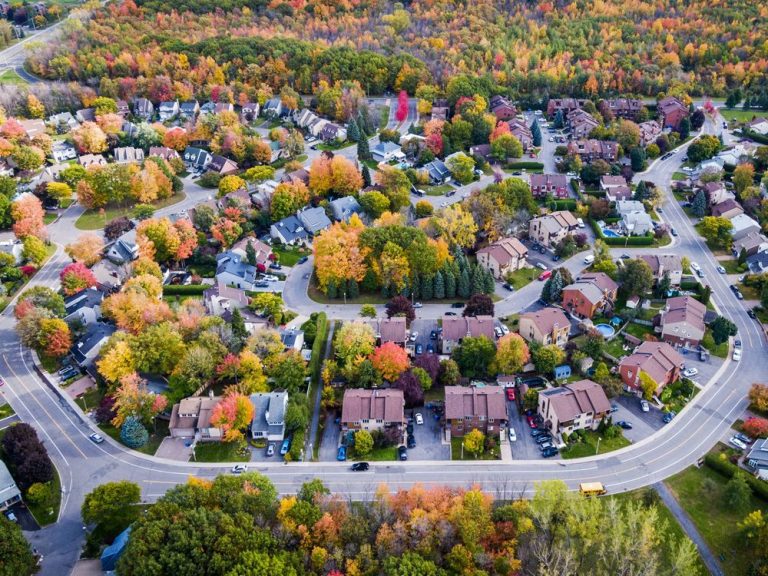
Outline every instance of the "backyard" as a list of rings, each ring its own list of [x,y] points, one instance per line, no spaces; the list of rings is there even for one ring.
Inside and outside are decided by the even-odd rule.
[[[98,230],[104,228],[107,222],[115,218],[123,216],[130,217],[133,207],[129,205],[123,206],[112,206],[102,209],[98,209],[86,210],[78,219],[75,224],[75,227],[80,230]],[[152,204],[156,210],[168,207],[184,200],[185,196],[184,192],[179,192],[170,197]]]
[[[292,266],[296,264],[301,257],[310,255],[312,253],[308,250],[290,246],[280,246],[272,245],[272,251],[278,256],[278,261],[281,265]]]
[[[531,282],[541,274],[541,272],[538,268],[532,267],[526,267],[528,268],[523,268],[510,273],[506,276],[506,280],[517,290],[525,286]]]
[[[631,443],[620,432],[614,437],[610,438],[604,433],[599,433],[595,431],[583,431],[585,438],[580,442],[570,445],[565,449],[560,452],[562,458],[567,459],[578,458],[607,453],[627,446]]]

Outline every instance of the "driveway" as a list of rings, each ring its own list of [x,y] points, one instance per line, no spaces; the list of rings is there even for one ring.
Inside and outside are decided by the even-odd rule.
[[[530,460],[543,459],[538,445],[530,434],[531,429],[525,419],[523,411],[518,408],[515,402],[507,401],[507,409],[509,417],[509,425],[515,429],[517,439],[514,443],[508,440],[508,432],[506,441],[510,443],[512,452],[512,458],[516,460]],[[559,456],[554,457],[559,459]]]
[[[431,343],[435,348],[435,353],[437,353],[437,340],[430,340],[430,334],[432,330],[437,330],[438,328],[437,320],[433,319],[419,319],[417,318],[412,321],[410,329],[411,334],[415,331],[418,332],[418,336],[416,340],[416,344],[420,344],[422,348],[423,353],[427,353],[427,348]]]
[[[155,454],[156,457],[185,462],[189,461],[192,453],[191,448],[186,444],[191,444],[192,439],[186,438],[174,438],[168,437],[163,439]]]
[[[8,508],[9,511],[13,513],[16,517],[19,525],[23,531],[35,531],[40,530],[40,527],[35,519],[23,502],[20,502]]]
[[[434,412],[430,409],[420,408],[410,411],[406,411],[408,416],[412,412],[415,414],[417,412],[421,413],[424,419],[424,424],[420,425],[414,423],[414,434],[416,441],[416,447],[408,450],[408,458],[414,460],[450,460],[450,455],[451,449],[449,444],[442,444],[443,431],[439,421],[434,418]]]
[[[623,395],[616,398],[611,399],[611,403],[618,405],[618,410],[611,415],[614,423],[624,420],[630,423],[634,427],[630,430],[623,430],[624,437],[634,443],[639,441],[651,435],[664,426],[662,419],[664,413],[651,403],[650,407],[650,411],[646,413],[642,412],[640,405],[640,400],[633,396]]]
[[[335,415],[326,415],[325,425],[318,454],[319,462],[336,461],[337,452],[340,440],[340,426],[335,423]]]

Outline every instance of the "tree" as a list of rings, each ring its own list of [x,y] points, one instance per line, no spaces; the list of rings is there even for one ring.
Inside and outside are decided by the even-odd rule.
[[[370,432],[366,430],[358,430],[354,435],[354,448],[357,456],[363,457],[370,453],[373,448],[374,442],[373,438]]]
[[[467,434],[465,436],[462,442],[465,450],[472,454],[477,458],[483,451],[485,442],[485,436],[479,429],[473,429]]]
[[[453,359],[447,359],[440,362],[439,382],[444,386],[456,385],[459,381],[461,375],[458,364]]]
[[[494,303],[490,296],[483,294],[473,294],[467,303],[463,312],[463,316],[494,316]]]
[[[389,198],[379,191],[375,190],[368,192],[360,197],[360,204],[364,211],[372,218],[378,218],[385,212],[389,210],[391,204]]]
[[[39,324],[38,344],[36,348],[46,356],[52,358],[60,358],[68,354],[72,346],[72,339],[69,326],[64,320],[56,318],[42,319]]]
[[[139,419],[134,416],[129,416],[122,425],[120,431],[120,438],[123,443],[130,448],[136,449],[146,444],[149,436],[148,432]]]
[[[393,387],[403,391],[405,402],[407,407],[417,406],[422,404],[424,398],[423,389],[419,380],[410,369],[401,374],[399,378],[393,383]]]
[[[728,482],[725,487],[724,493],[726,504],[731,508],[737,510],[742,510],[749,505],[752,495],[752,491],[743,472],[737,471]]]
[[[680,138],[684,140],[689,137],[691,128],[691,122],[687,117],[682,119],[679,126],[679,130]]]
[[[627,297],[634,296],[642,297],[651,290],[654,282],[653,272],[645,260],[638,258],[637,259],[625,260],[623,265],[619,271],[618,276],[623,290],[627,295]]]
[[[141,490],[137,483],[126,481],[115,481],[99,485],[86,496],[81,508],[81,516],[85,524],[96,524],[106,528],[108,532],[115,535],[128,526],[139,517],[141,509],[139,505],[141,501]]]
[[[615,134],[617,142],[619,143],[624,150],[630,150],[638,146],[640,142],[640,128],[636,123],[630,120],[620,119],[617,124]]]
[[[474,179],[474,174],[475,162],[473,158],[462,153],[458,153],[450,158],[447,163],[447,166],[455,180],[461,184],[467,184]]]
[[[50,288],[42,286],[36,286],[26,290],[20,295],[17,302],[16,310],[23,304],[29,304],[30,308],[42,308],[48,310],[52,316],[59,317],[64,317],[66,314],[64,300],[61,295]],[[22,318],[23,314],[19,314],[15,309],[15,314],[17,319]]]
[[[510,133],[506,133],[500,135],[491,142],[491,155],[501,162],[505,162],[512,158],[520,158],[523,152],[523,148],[521,143],[515,136]]]
[[[365,263],[366,251],[362,250],[359,243],[359,236],[364,227],[357,215],[353,215],[348,223],[338,222],[318,235],[314,242],[314,252],[315,272],[320,288],[327,293],[330,281],[336,286],[351,280],[358,282],[363,280],[367,270]]]
[[[235,175],[227,175],[220,179],[218,186],[218,195],[221,197],[246,187],[246,183],[244,179]]]
[[[706,192],[704,190],[700,190],[700,191],[696,193],[692,202],[691,208],[693,215],[699,218],[703,218],[706,214],[708,205]]]
[[[114,393],[115,401],[114,405],[115,417],[111,423],[116,427],[120,427],[131,417],[135,417],[144,423],[148,423],[167,406],[167,398],[163,395],[156,394],[148,390],[146,381],[134,373],[121,377],[119,386]]]
[[[47,195],[59,202],[70,199],[72,196],[72,188],[64,182],[49,182],[46,187],[46,191]]]
[[[82,262],[76,262],[66,266],[60,273],[60,278],[63,292],[69,296],[96,285],[97,281],[93,273]]]
[[[731,232],[733,228],[731,221],[723,217],[709,216],[705,216],[701,222],[701,233],[708,243],[725,249],[729,249],[732,242]]]
[[[80,153],[89,154],[98,154],[104,152],[108,149],[108,144],[106,135],[99,125],[94,122],[84,122],[81,126],[72,131],[72,137],[77,148]]]
[[[595,381],[601,384],[607,383],[610,378],[610,373],[608,368],[605,362],[599,362],[597,365],[593,376]]]
[[[32,195],[25,195],[12,203],[11,208],[11,216],[14,222],[13,226],[13,230],[16,237],[23,240],[26,237],[32,235],[44,240],[48,237],[44,222],[44,212],[42,204],[38,198]]]
[[[519,334],[511,333],[504,336],[498,340],[494,364],[491,371],[501,374],[513,374],[521,371],[523,366],[530,360],[530,351],[524,339]]]
[[[272,219],[276,221],[283,219],[293,214],[308,203],[309,199],[309,191],[301,180],[279,184],[275,189],[270,205],[270,211]]]
[[[419,200],[416,204],[414,208],[416,218],[423,218],[431,216],[433,214],[434,208],[432,204],[428,201],[424,200]]]
[[[376,318],[377,313],[374,305],[368,304],[364,304],[366,305],[361,306],[360,312],[360,316],[370,318]]]
[[[532,136],[532,141],[534,146],[541,146],[542,140],[542,136],[541,132],[540,125],[535,117],[530,127],[531,132]]]
[[[496,356],[496,347],[492,341],[484,336],[478,337],[466,337],[462,340],[461,345],[455,348],[450,356],[457,364],[462,374],[466,377],[470,378],[481,377],[486,375]]]
[[[376,338],[372,327],[366,323],[361,321],[345,322],[336,334],[334,348],[338,359],[345,365],[349,363],[356,363],[368,356],[374,351]]]
[[[768,412],[768,385],[765,384],[753,383],[748,394],[751,406],[761,412]]]
[[[658,385],[653,379],[647,372],[641,370],[639,374],[640,386],[643,394],[643,398],[647,400],[651,400],[657,389]]]
[[[409,367],[409,360],[407,352],[404,349],[393,342],[387,342],[376,348],[370,356],[370,360],[374,368],[379,371],[384,379],[390,382],[394,381]]]
[[[737,326],[730,320],[722,316],[718,316],[710,325],[710,327],[715,344],[719,345],[727,341],[730,336],[734,336],[737,334],[738,330]]]
[[[47,256],[47,252],[46,247],[42,240],[34,236],[28,236],[23,239],[23,246],[22,255],[25,260],[33,263],[34,265],[39,266],[44,262]]]
[[[746,162],[738,165],[735,169],[732,177],[732,181],[735,189],[738,194],[742,194],[747,188],[754,185],[754,180],[755,170],[753,164]]]
[[[253,405],[247,396],[239,394],[231,394],[224,397],[214,408],[211,415],[211,423],[223,430],[223,438],[226,442],[230,442],[244,438],[242,432],[253,420]]]
[[[22,532],[20,526],[9,520],[4,516],[0,516],[0,557],[2,560],[2,569],[1,573],[5,576],[27,576],[36,572],[37,568],[37,559],[33,554],[30,546]]]
[[[744,433],[754,438],[764,438],[768,437],[768,419],[757,417],[748,417],[742,426]]]
[[[403,316],[406,320],[406,326],[409,327],[411,323],[415,318],[415,311],[410,300],[404,296],[395,296],[386,303],[385,310],[388,318]]]
[[[275,387],[286,390],[291,394],[296,393],[302,387],[306,373],[306,369],[305,364],[299,352],[295,350],[290,350],[278,356],[270,361],[268,365],[268,373],[274,380]]]
[[[563,363],[565,359],[565,355],[564,351],[554,344],[544,346],[534,347],[532,351],[532,358],[537,371],[543,374],[552,374],[555,368]]]
[[[370,150],[369,142],[366,136],[362,135],[358,141],[357,148],[357,158],[362,162],[371,161],[372,157]]]
[[[92,266],[101,260],[104,249],[104,241],[100,236],[90,233],[80,235],[76,241],[66,246],[65,251],[75,262],[80,262],[86,266]]]
[[[473,246],[476,240],[476,236],[478,227],[471,213],[464,210],[460,204],[456,203],[439,211],[438,215],[432,218],[432,223],[450,247],[459,246],[463,248],[467,248]]]
[[[645,168],[645,152],[642,148],[638,147],[631,148],[630,155],[631,167],[634,172],[642,172]]]
[[[401,123],[405,121],[408,115],[408,95],[405,90],[401,90],[398,95],[398,103],[395,116],[397,122]]]
[[[720,147],[720,143],[717,137],[709,135],[702,135],[690,144],[687,151],[688,157],[691,162],[698,163],[710,158],[716,154]]]

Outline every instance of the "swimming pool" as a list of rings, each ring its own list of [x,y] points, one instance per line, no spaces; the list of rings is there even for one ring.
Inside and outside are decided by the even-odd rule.
[[[609,229],[602,229],[602,232],[605,237],[617,238],[621,237],[620,235],[616,233]]]
[[[615,333],[615,329],[611,326],[607,324],[602,323],[595,325],[595,329],[597,330],[606,338],[612,337]]]

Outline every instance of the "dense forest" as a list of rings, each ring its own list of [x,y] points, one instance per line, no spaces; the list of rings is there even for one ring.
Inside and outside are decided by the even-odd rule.
[[[157,0],[127,1],[102,9],[87,24],[72,23],[63,42],[41,47],[30,60],[30,69],[47,77],[113,85],[122,79],[121,88],[147,92],[153,82],[164,82],[175,96],[208,96],[215,86],[236,84],[246,93],[263,85],[277,92],[285,83],[302,93],[311,93],[319,81],[357,80],[370,95],[403,88],[413,95],[418,85],[446,87],[454,77],[466,74],[482,79],[495,90],[516,97],[557,95],[592,96],[618,93],[654,96],[661,92],[684,92],[693,95],[721,96],[738,87],[753,95],[766,93],[768,62],[768,4],[748,0],[667,0],[485,1],[429,0],[402,4],[379,0],[294,0],[290,2],[260,0],[192,1],[165,2]]]

